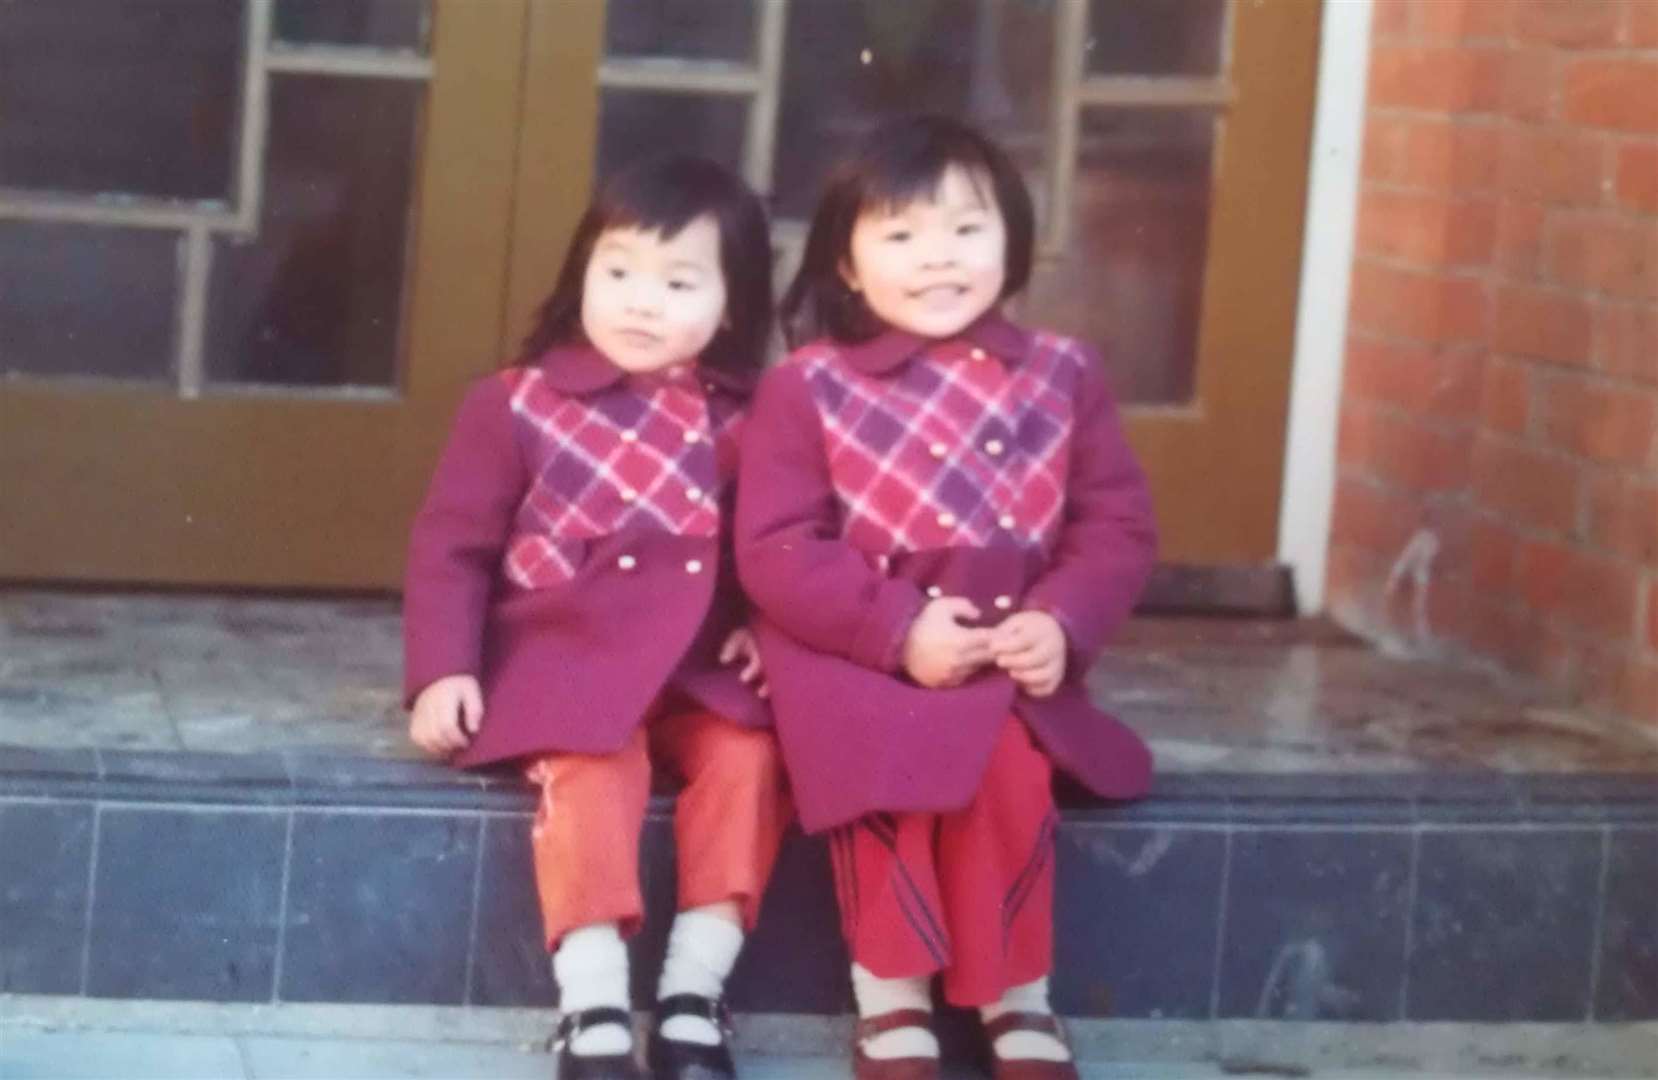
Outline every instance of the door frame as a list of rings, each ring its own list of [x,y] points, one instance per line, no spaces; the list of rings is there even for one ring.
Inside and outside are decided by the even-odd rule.
[[[1296,339],[1279,522],[1278,559],[1291,568],[1300,613],[1312,615],[1324,610],[1335,484],[1337,435],[1346,352],[1350,284],[1354,255],[1372,25],[1373,0],[1347,0],[1326,5],[1323,18]]]

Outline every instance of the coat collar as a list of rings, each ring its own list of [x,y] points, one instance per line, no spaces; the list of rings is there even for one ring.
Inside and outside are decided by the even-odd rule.
[[[887,374],[925,350],[934,347],[948,347],[953,342],[981,348],[1010,365],[1017,365],[1028,357],[1033,344],[1031,333],[1010,320],[994,308],[953,338],[944,340],[927,338],[904,331],[890,329],[862,343],[842,346],[842,354],[854,369],[869,375]]]
[[[556,390],[567,395],[587,395],[611,388],[630,378],[629,373],[618,367],[591,345],[581,342],[552,346],[536,359],[535,366],[539,367],[547,381]],[[753,390],[754,380],[707,365],[698,363],[691,366],[697,379],[709,389],[718,388],[745,397]],[[662,376],[649,375],[639,377],[641,382],[654,382]]]

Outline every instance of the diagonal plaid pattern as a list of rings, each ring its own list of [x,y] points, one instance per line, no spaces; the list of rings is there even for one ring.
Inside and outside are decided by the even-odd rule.
[[[549,386],[538,368],[515,370],[511,406],[532,479],[519,507],[502,568],[508,579],[524,588],[546,587],[571,578],[591,541],[626,528],[654,529],[685,536],[715,536],[719,528],[719,498],[735,467],[741,411],[711,408],[695,379],[635,378],[589,396],[564,395]]]
[[[954,341],[933,346],[888,377],[871,376],[853,370],[832,346],[803,355],[804,375],[822,417],[831,477],[842,510],[842,535],[865,552],[884,555],[950,547],[1015,546],[1050,550],[1058,535],[1067,484],[1074,387],[1087,359],[1069,339],[1038,333],[1030,356],[1013,366]]]

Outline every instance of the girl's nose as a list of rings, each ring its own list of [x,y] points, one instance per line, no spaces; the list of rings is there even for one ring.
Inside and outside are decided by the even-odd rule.
[[[661,301],[657,291],[653,288],[641,285],[630,290],[626,298],[626,307],[629,312],[644,315],[653,315],[659,313],[661,309]]]
[[[954,245],[947,239],[942,238],[932,240],[922,250],[922,263],[924,267],[930,269],[945,268],[955,264],[956,256]]]

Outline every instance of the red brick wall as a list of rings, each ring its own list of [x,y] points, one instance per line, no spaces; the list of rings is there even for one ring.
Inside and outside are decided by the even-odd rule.
[[[1658,0],[1376,0],[1329,579],[1331,613],[1364,632],[1444,654],[1473,654],[1555,681],[1592,705],[1658,722]]]

